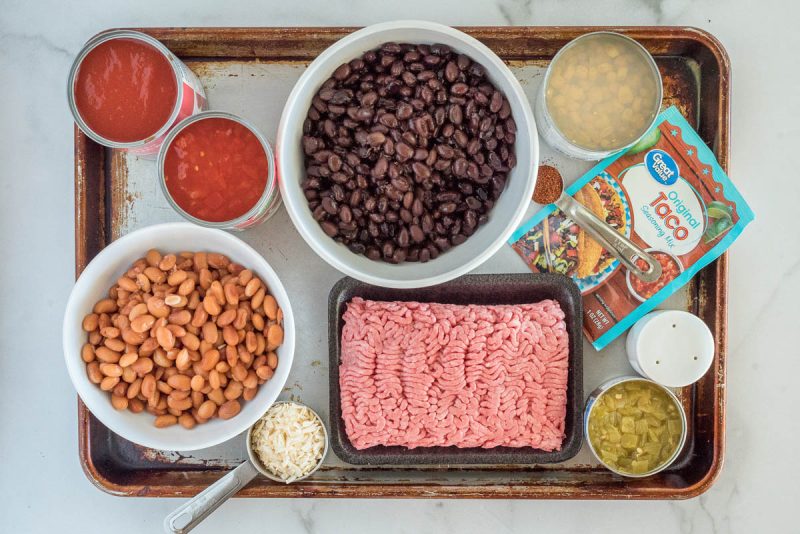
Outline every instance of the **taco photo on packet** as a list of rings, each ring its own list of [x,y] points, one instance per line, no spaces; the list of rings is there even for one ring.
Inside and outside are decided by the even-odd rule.
[[[575,278],[582,292],[590,290],[603,282],[612,271],[619,267],[619,262],[582,228],[566,216],[557,208],[541,220],[541,225],[536,226],[522,238],[512,243],[512,247],[523,257],[534,272],[555,272]],[[598,175],[574,194],[575,199],[622,234],[627,236],[629,214],[621,190],[609,175]]]
[[[662,275],[657,281],[645,283],[630,273],[615,258],[552,204],[544,207],[511,236],[509,243],[533,272],[558,272],[574,278],[582,293],[584,315],[583,322],[584,332],[596,349],[600,350],[689,281],[697,272],[722,254],[753,219],[753,213],[718,163],[711,151],[674,106],[660,114],[652,130],[627,151],[606,158],[568,187],[565,191],[622,234],[628,236],[662,265]]]

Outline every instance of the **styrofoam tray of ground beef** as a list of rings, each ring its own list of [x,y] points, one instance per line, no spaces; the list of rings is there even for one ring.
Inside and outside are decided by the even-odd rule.
[[[373,288],[345,278],[331,294],[331,305],[337,304],[337,360],[339,364],[335,396],[332,390],[331,423],[340,432],[332,447],[343,460],[353,463],[539,463],[562,460],[575,454],[580,440],[580,426],[575,420],[574,384],[581,377],[572,375],[581,345],[579,330],[571,332],[580,316],[573,315],[580,299],[566,279],[555,276],[502,275],[502,281],[474,274],[436,288],[413,290],[414,299],[405,300],[404,290]],[[333,297],[342,283],[350,286],[350,298]],[[478,282],[493,284],[477,295]]]

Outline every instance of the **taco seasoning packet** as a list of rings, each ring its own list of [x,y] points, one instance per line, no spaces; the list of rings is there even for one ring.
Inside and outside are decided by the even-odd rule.
[[[582,291],[584,312],[583,325],[585,334],[599,351],[691,279],[697,272],[724,252],[753,218],[753,213],[719,165],[712,153],[675,107],[671,107],[660,114],[653,128],[637,143],[625,152],[611,156],[599,163],[565,190],[621,233],[631,238],[661,263],[663,273],[656,282],[646,283],[629,273],[621,263],[552,204],[545,207],[513,234],[509,242],[534,272],[558,272],[572,277]]]

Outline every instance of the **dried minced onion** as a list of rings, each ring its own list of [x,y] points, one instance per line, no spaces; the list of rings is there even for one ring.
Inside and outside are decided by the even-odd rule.
[[[322,457],[325,447],[325,431],[318,417],[307,407],[292,403],[281,403],[273,406],[254,426],[251,437],[252,447],[265,468],[277,477],[289,483],[305,476],[314,470]]]

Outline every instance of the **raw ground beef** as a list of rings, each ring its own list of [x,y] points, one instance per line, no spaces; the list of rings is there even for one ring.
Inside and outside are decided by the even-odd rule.
[[[340,372],[341,404],[346,433],[357,450],[379,445],[400,445],[408,448],[438,446],[475,447],[532,447],[546,451],[560,450],[564,435],[568,365],[568,337],[562,309],[556,301],[548,300],[529,305],[467,306],[410,302],[380,302],[354,298],[348,305],[344,318]]]

